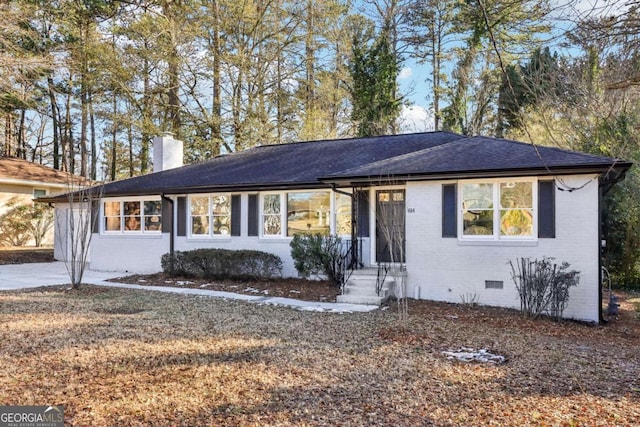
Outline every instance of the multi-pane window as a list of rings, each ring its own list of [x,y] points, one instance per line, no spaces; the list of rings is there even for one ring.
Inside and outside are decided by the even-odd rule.
[[[330,193],[326,191],[313,192],[287,193],[287,236],[292,236],[296,234],[308,233],[319,234],[329,234],[331,218],[330,201]]]
[[[263,227],[263,235],[268,237],[275,236],[280,236],[282,232],[281,203],[281,198],[280,194],[268,194],[263,197],[262,219]]]
[[[335,202],[335,235],[342,236],[351,235],[352,231],[352,198],[344,194],[336,193]]]
[[[499,190],[500,200],[500,236],[511,236],[532,237],[534,225],[533,196],[533,186],[531,182],[501,182]]]
[[[141,201],[130,201],[123,203],[124,213],[124,231],[139,231],[141,227]]]
[[[462,237],[507,238],[529,238],[534,237],[535,220],[534,209],[535,198],[533,181],[499,181],[461,183],[461,203]]]
[[[161,232],[162,217],[161,200],[150,199],[148,200],[133,200],[105,201],[103,204],[103,216],[104,220],[103,225],[105,232]]]
[[[104,224],[104,231],[122,231],[122,202],[118,201],[110,201],[108,202],[104,202],[103,206]]]
[[[335,216],[335,233],[348,236],[351,232],[351,198],[346,195],[340,195],[336,198],[334,210],[332,212],[332,193],[328,191],[309,191],[307,192],[299,192],[264,194],[262,198],[261,219],[263,237],[279,237],[292,236],[296,234],[309,233],[330,234],[332,227],[332,220]],[[336,212],[334,217],[331,213]]]
[[[194,196],[190,197],[190,214],[191,236],[227,236],[231,234],[231,196],[227,194],[217,194],[215,195],[210,195]]]
[[[462,204],[463,236],[480,235],[488,235],[492,236],[494,233],[494,197],[493,193],[494,183],[471,183],[462,185]]]
[[[209,235],[210,211],[209,196],[194,196],[190,198],[191,228],[191,234],[197,236],[204,236]]]

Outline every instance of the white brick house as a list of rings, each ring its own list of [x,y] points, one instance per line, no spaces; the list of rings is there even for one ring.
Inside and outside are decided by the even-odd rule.
[[[357,258],[366,269],[382,263],[405,261],[407,296],[457,303],[466,294],[489,306],[520,307],[508,262],[519,257],[553,257],[580,272],[580,284],[572,290],[566,317],[597,322],[600,315],[600,203],[602,192],[623,178],[631,163],[619,160],[495,138],[466,137],[444,131],[418,134],[312,142],[259,147],[186,166],[165,153],[181,151],[181,143],[168,136],[155,139],[155,173],[102,185],[98,219],[92,230],[90,269],[150,273],[160,271],[160,258],[164,253],[208,247],[235,249],[254,249],[277,254],[283,259],[285,276],[296,276],[288,245],[296,232],[321,232],[339,235],[358,247]],[[52,199],[60,216],[68,208],[63,198]],[[392,240],[383,226],[386,220],[401,238]],[[56,258],[64,259],[64,248],[56,246]]]

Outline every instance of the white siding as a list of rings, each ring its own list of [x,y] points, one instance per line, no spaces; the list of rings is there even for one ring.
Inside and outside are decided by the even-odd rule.
[[[496,242],[471,244],[456,239],[442,237],[442,182],[412,182],[407,184],[407,210],[414,209],[414,213],[407,213],[407,269],[408,273],[407,290],[409,296],[415,295],[415,287],[420,286],[420,298],[460,303],[463,296],[476,295],[481,304],[519,308],[519,300],[508,262],[519,257],[555,257],[557,262],[565,261],[571,264],[571,268],[580,272],[580,284],[572,289],[568,308],[564,313],[566,317],[596,322],[598,317],[598,182],[595,178],[581,190],[571,192],[556,190],[556,238],[524,243],[501,243]],[[579,186],[595,177],[582,175],[562,178],[567,185]],[[485,289],[485,280],[495,280],[504,282],[504,289]]]

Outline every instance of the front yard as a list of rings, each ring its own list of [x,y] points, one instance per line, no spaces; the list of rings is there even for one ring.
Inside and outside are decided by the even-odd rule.
[[[428,302],[412,303],[408,323],[399,323],[395,308],[366,314],[338,314],[299,312],[291,309],[198,297],[86,286],[79,291],[65,291],[61,288],[0,293],[0,403],[19,405],[65,405],[66,424],[87,426],[136,425],[292,425],[412,426],[423,425],[638,425],[640,421],[640,323],[630,304],[624,303],[623,319],[605,327],[583,325],[571,322],[529,321],[508,310],[458,306]],[[448,360],[441,352],[464,347],[487,350],[507,357],[505,364],[467,364]]]

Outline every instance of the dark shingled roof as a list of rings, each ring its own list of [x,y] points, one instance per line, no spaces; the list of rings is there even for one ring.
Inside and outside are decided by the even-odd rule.
[[[417,178],[463,176],[477,175],[485,177],[507,175],[547,175],[583,171],[604,172],[614,165],[626,169],[632,164],[620,160],[550,147],[540,146],[509,140],[477,136],[475,137],[462,137],[446,144],[421,150],[372,163],[325,175],[320,178],[326,181],[359,181],[391,177],[395,179],[412,177]]]
[[[409,179],[417,177],[428,179],[457,176],[498,176],[502,173],[534,174],[568,173],[574,171],[604,173],[614,164],[625,171],[632,164],[628,162],[548,147],[537,147],[540,157],[533,145],[501,139],[482,137],[467,137],[447,132],[429,132],[413,134],[306,142],[258,147],[218,157],[199,163],[106,184],[102,188],[104,196],[159,194],[175,194],[211,191],[233,191],[267,189],[327,187],[330,182],[346,184],[350,182],[378,182],[390,179]]]
[[[423,134],[414,134],[380,137],[331,140],[262,146],[231,154],[219,156],[207,161],[169,170],[109,183],[104,186],[103,195],[119,195],[152,194],[203,191],[212,188],[248,189],[255,188],[274,188],[312,186],[326,186],[317,179],[322,176],[351,168],[365,165],[381,160],[448,143],[461,137],[447,131]]]

